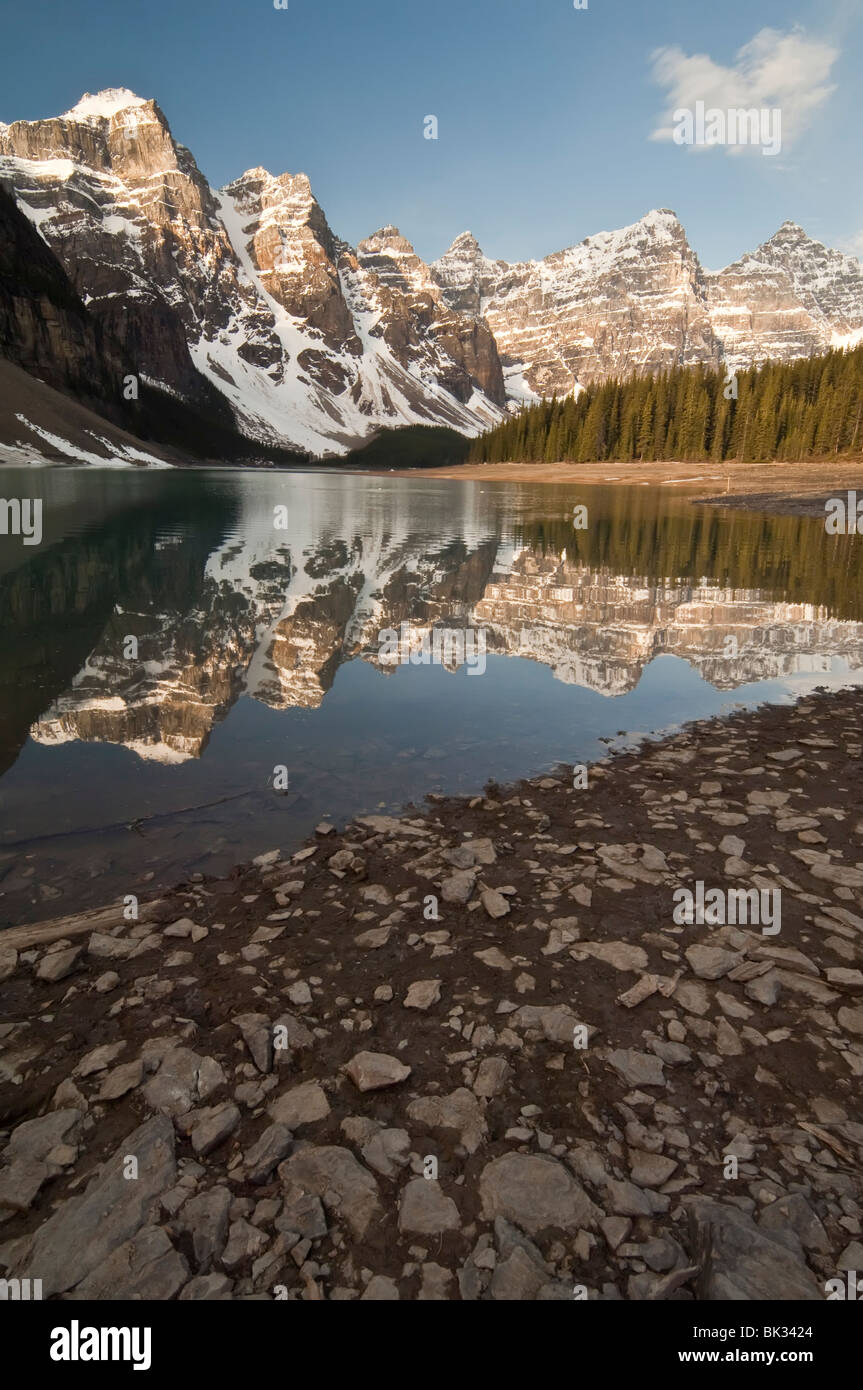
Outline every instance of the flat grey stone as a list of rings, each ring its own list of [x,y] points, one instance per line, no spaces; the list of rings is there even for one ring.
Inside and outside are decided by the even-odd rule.
[[[418,1177],[407,1183],[401,1194],[398,1223],[400,1232],[424,1235],[438,1235],[446,1231],[460,1229],[461,1221],[455,1202],[443,1192],[436,1181]]]
[[[561,1163],[551,1157],[516,1154],[507,1154],[493,1160],[484,1168],[479,1180],[479,1190],[484,1220],[492,1220],[500,1214],[532,1236],[548,1226],[570,1231],[592,1226],[600,1214],[581,1186]]]
[[[36,1269],[43,1283],[44,1297],[69,1291],[106,1261],[110,1254],[137,1233],[146,1220],[152,1201],[176,1182],[173,1125],[168,1117],[157,1115],[128,1135],[96,1174],[83,1194],[70,1198],[37,1230],[12,1269],[12,1276],[25,1276]],[[137,1159],[137,1178],[126,1178],[123,1173],[132,1169],[128,1157]]]

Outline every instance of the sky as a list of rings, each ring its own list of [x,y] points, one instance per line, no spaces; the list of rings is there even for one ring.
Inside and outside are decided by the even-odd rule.
[[[488,256],[512,261],[541,257],[596,233],[632,223],[654,207],[675,210],[704,266],[716,270],[762,242],[789,218],[826,244],[863,256],[863,88],[863,0],[588,0],[581,10],[566,0],[294,0],[278,10],[273,0],[148,0],[142,4],[84,0],[33,7],[32,0],[0,0],[0,120],[38,119],[67,111],[86,92],[121,86],[160,103],[176,139],[188,146],[213,187],[221,187],[251,167],[306,173],[335,233],[353,244],[385,224],[396,224],[426,261],[441,255],[458,234],[470,228]],[[673,140],[674,112],[699,102],[720,110],[741,106],[781,111],[781,148],[773,156],[751,147],[682,145]],[[437,118],[437,139],[425,139],[429,116]]]

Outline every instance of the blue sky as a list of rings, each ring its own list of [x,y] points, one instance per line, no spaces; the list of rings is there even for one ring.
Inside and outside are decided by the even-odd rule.
[[[189,146],[210,182],[219,187],[253,165],[307,174],[335,232],[354,244],[383,224],[394,222],[428,260],[469,227],[489,255],[512,260],[542,256],[601,230],[629,224],[655,206],[675,209],[704,265],[716,269],[767,238],[788,217],[819,239],[863,255],[863,99],[863,3],[859,0],[727,0],[711,5],[682,0],[589,0],[585,11],[564,0],[291,0],[287,10],[276,10],[271,0],[148,0],[142,4],[84,0],[43,6],[0,0],[0,121],[59,115],[85,92],[120,85],[159,102],[177,139]],[[678,104],[702,95],[707,104],[781,104],[783,145],[777,157],[720,148],[693,150],[656,137]],[[425,116],[438,117],[439,139],[423,139]]]

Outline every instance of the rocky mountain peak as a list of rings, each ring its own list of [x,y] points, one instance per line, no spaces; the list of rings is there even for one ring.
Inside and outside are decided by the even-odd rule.
[[[87,122],[108,120],[126,110],[156,104],[138,96],[126,88],[107,88],[95,94],[85,93],[74,107],[62,114],[59,119],[81,122]]]

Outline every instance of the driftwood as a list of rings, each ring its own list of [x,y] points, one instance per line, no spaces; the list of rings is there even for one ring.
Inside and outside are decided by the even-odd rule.
[[[18,951],[93,932],[108,932],[125,922],[122,904],[118,904],[0,931],[0,947],[9,947]],[[145,923],[159,919],[165,899],[157,899],[139,906],[136,923]]]

